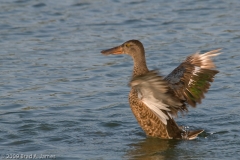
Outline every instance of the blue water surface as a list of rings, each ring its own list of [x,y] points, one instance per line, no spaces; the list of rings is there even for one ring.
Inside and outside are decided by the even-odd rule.
[[[0,7],[0,126],[0,153],[1,159],[30,159],[31,157],[45,159],[82,159],[95,160],[135,159],[139,160],[210,159],[239,159],[240,133],[240,102],[240,44],[240,1],[236,0],[225,1],[211,0],[196,1],[184,0],[180,1],[154,0],[150,1],[140,0],[93,0],[89,1],[85,0],[1,0]],[[146,137],[132,114],[128,102],[128,83],[132,73],[132,59],[126,55],[112,56],[103,56],[99,51],[119,45],[130,39],[138,39],[145,45],[147,64],[150,69],[159,69],[162,75],[167,75],[176,67],[190,54],[200,51],[204,52],[221,47],[223,53],[213,59],[219,71],[220,71],[202,103],[195,108],[190,108],[188,114],[184,116],[180,115],[176,120],[179,125],[189,126],[190,129],[202,129],[206,130],[196,140],[190,141],[163,140]]]

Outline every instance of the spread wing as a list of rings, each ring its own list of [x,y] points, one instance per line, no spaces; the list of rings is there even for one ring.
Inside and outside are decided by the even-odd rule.
[[[160,118],[162,122],[166,125],[169,118],[172,118],[172,115],[177,115],[178,110],[182,111],[186,111],[187,110],[185,104],[172,93],[171,94],[171,90],[168,85],[167,81],[164,80],[163,77],[159,76],[157,71],[151,71],[141,76],[139,76],[133,77],[130,82],[130,86],[136,90],[138,94],[138,98]]]
[[[203,54],[196,53],[186,58],[186,60],[182,63],[167,76],[164,80],[166,80],[169,84],[170,88],[174,91],[175,95],[186,102],[193,107],[195,107],[197,103],[201,103],[201,99],[203,99],[205,94],[208,90],[210,86],[210,82],[213,82],[214,78],[214,76],[219,72],[216,70],[214,70],[215,66],[211,59],[211,58],[220,54],[221,49],[217,49]]]

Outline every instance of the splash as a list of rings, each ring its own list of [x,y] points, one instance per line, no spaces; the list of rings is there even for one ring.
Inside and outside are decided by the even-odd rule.
[[[183,139],[189,139],[188,135],[189,133],[189,126],[182,126],[181,128],[183,132],[184,133],[181,133],[182,140]]]

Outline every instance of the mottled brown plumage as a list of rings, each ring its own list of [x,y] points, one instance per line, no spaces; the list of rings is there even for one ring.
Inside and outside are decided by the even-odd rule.
[[[131,109],[139,124],[148,136],[169,139],[195,139],[197,135],[203,132],[204,130],[188,131],[176,124],[173,117],[177,115],[178,111],[186,113],[188,104],[194,108],[198,102],[199,104],[210,86],[210,82],[212,82],[215,75],[219,72],[213,69],[215,66],[211,59],[211,57],[218,55],[220,50],[214,50],[201,55],[197,53],[190,56],[164,79],[157,71],[149,71],[146,64],[144,47],[143,47],[142,43],[137,40],[130,40],[117,47],[102,51],[102,53],[106,55],[111,54],[129,54],[133,59],[134,64],[132,78],[129,84],[131,86],[131,90],[129,94],[129,102]]]

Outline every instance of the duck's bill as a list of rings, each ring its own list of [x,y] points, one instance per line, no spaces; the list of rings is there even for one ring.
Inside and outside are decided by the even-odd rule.
[[[114,54],[123,54],[123,50],[121,46],[119,46],[105,50],[101,51],[101,53],[105,55]]]

